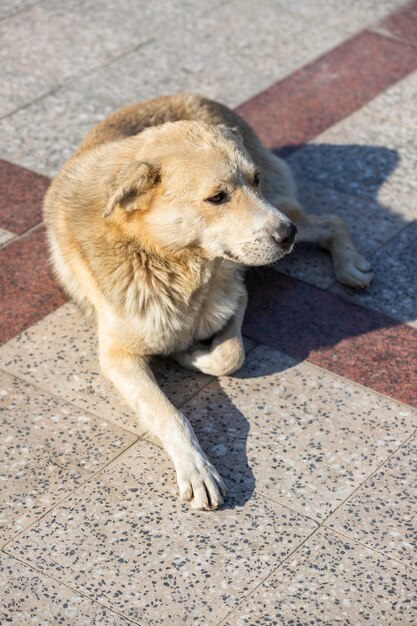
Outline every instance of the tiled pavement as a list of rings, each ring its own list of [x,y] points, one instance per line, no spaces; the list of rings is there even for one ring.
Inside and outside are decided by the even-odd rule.
[[[90,625],[165,624],[279,625],[358,624],[406,626],[417,623],[416,481],[417,367],[417,156],[417,3],[400,0],[319,1],[252,0],[96,1],[19,0],[3,2],[0,9],[0,132],[3,158],[0,162],[0,375],[2,471],[0,624]],[[193,513],[176,499],[174,473],[163,452],[148,442],[132,415],[98,371],[94,330],[65,298],[49,272],[40,207],[49,180],[92,124],[126,102],[180,90],[200,91],[238,108],[271,148],[286,156],[297,174],[301,200],[310,212],[338,212],[348,223],[358,247],[375,265],[373,286],[358,294],[335,283],[327,254],[305,244],[277,268],[248,273],[250,304],[245,323],[249,351],[245,367],[234,376],[217,380],[183,370],[165,360],[154,363],[159,381],[173,402],[188,414],[204,447],[229,484],[230,495],[223,509],[211,514]]]

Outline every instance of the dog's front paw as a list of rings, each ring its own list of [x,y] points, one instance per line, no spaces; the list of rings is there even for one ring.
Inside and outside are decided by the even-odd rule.
[[[190,453],[176,466],[177,476],[177,480],[180,492],[181,498],[190,502],[193,509],[200,510],[213,510],[218,508],[223,502],[223,498],[226,494],[226,485],[217,471],[207,458],[198,453]]]
[[[370,263],[354,250],[352,253],[340,260],[335,267],[335,273],[337,278],[341,283],[354,288],[364,288],[370,285],[373,277],[373,273]]]

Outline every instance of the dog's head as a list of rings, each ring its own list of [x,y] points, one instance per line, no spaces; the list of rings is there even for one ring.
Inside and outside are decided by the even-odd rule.
[[[247,152],[237,131],[231,128],[192,121],[178,121],[147,129],[137,136],[138,146],[134,159],[125,163],[111,180],[108,188],[109,198],[104,216],[110,215],[116,210],[131,235],[146,240],[159,248],[175,252],[189,248],[197,249],[208,258],[222,257],[246,265],[262,265],[276,261],[292,249],[296,228],[286,216],[266,201],[262,195],[262,175]]]

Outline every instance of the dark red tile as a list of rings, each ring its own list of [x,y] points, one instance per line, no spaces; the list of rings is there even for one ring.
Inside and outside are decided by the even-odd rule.
[[[410,405],[417,406],[417,330],[372,310],[363,308],[312,286],[279,274],[273,269],[264,269],[249,271],[247,278],[250,299],[244,326],[244,333],[254,339],[273,347],[298,359],[307,359],[311,362]]]
[[[42,201],[46,190],[49,184],[49,179],[32,171],[0,159],[0,227],[17,234],[21,234],[41,221],[41,211]]]
[[[393,84],[417,68],[417,54],[413,46],[373,32],[364,31],[268,89],[237,108],[237,112],[250,124],[269,148],[277,150],[282,154],[288,154],[301,144],[309,141],[332,125],[346,117]]]
[[[417,46],[417,2],[412,2],[403,9],[389,16],[377,26],[388,32],[394,37]]]
[[[39,227],[27,236],[13,242],[0,251],[0,344],[8,340],[32,325],[65,302],[66,298],[51,274],[44,228]]]

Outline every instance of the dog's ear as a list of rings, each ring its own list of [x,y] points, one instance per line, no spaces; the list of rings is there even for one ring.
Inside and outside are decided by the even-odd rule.
[[[219,125],[228,135],[238,139],[239,141],[243,143],[243,139],[241,134],[237,126],[232,127],[222,124]]]
[[[146,197],[153,188],[157,186],[160,181],[160,172],[159,168],[149,163],[136,161],[130,161],[122,166],[120,171],[111,178],[107,186],[108,201],[102,217],[108,217],[118,205],[128,212],[140,209],[146,205]]]

